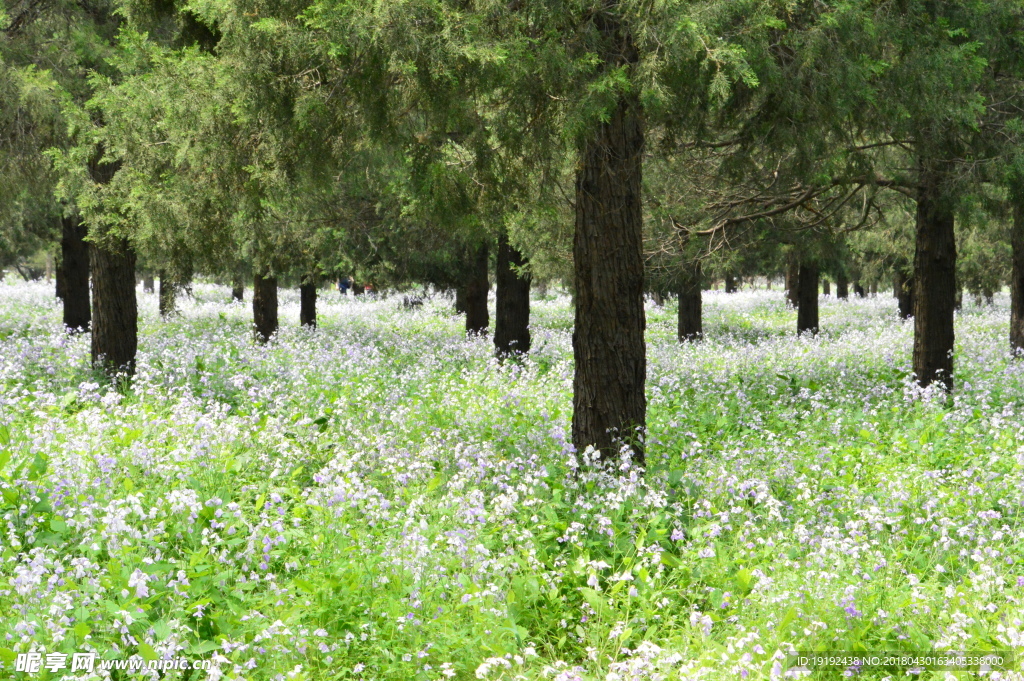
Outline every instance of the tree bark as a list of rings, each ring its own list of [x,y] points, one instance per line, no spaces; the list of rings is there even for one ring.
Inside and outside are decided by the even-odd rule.
[[[953,384],[953,365],[956,253],[954,226],[954,212],[947,198],[943,196],[940,175],[926,169],[922,174],[916,217],[916,247],[914,267],[914,306],[915,328],[913,359],[913,368],[919,384],[924,387],[938,381],[951,391]]]
[[[819,270],[816,264],[800,263],[798,279],[796,286],[798,294],[798,303],[797,328],[798,334],[806,332],[817,335],[819,328],[819,299],[818,294]]]
[[[1019,356],[1024,352],[1024,201],[1017,200],[1014,207],[1011,239],[1012,253],[1010,341],[1012,350]]]
[[[135,282],[136,254],[126,239],[117,239],[109,249],[94,245],[90,250],[93,281],[91,356],[93,366],[99,366],[109,374],[123,372],[129,376],[133,376],[138,343],[137,334],[137,306]]]
[[[693,265],[687,266],[681,281],[679,292],[677,335],[679,342],[698,341],[703,337],[702,318],[702,264],[698,259]]]
[[[61,263],[58,278],[59,286],[62,290],[63,310],[63,322],[65,327],[74,331],[89,331],[91,319],[89,282],[90,276],[90,245],[84,240],[87,234],[87,228],[78,217],[63,217],[62,222],[61,253]]]
[[[159,313],[162,318],[166,319],[175,314],[175,308],[178,285],[166,272],[162,270],[158,272],[159,278]]]
[[[306,327],[313,329],[317,328],[317,313],[316,309],[317,295],[316,283],[304,283],[300,285],[300,325]]]
[[[155,293],[155,283],[154,274],[147,272],[143,278],[143,292],[148,293]]]
[[[521,268],[526,264],[526,260],[521,253],[509,243],[507,235],[503,231],[498,240],[496,275],[496,312],[494,342],[497,357],[502,357],[517,353],[526,353],[530,350],[531,340],[529,328],[530,312],[530,278],[528,274],[519,275],[514,268]]]
[[[914,302],[913,289],[913,280],[905,275],[902,269],[897,268],[894,277],[894,288],[897,298],[899,315],[901,319],[910,319],[913,315]]]
[[[830,296],[831,294],[831,288],[829,279],[821,279],[822,287],[822,291],[823,295]]]
[[[255,338],[258,343],[266,343],[278,331],[278,315],[277,282],[276,277],[264,277],[258,274],[254,276],[253,294],[252,298]]]
[[[575,362],[572,433],[573,443],[580,452],[593,444],[605,459],[615,459],[618,453],[617,439],[632,445],[635,463],[644,463],[643,436],[646,429],[644,275],[642,251],[642,159],[644,139],[641,105],[636,94],[622,94],[607,120],[596,125],[591,137],[582,145],[577,169],[575,198],[574,275],[576,298],[573,344]],[[601,30],[622,48],[617,58],[633,64],[637,57],[632,40],[615,19],[603,14]]]
[[[233,301],[243,302],[244,300],[245,281],[243,276],[238,275],[234,278],[231,293]]]
[[[787,300],[789,306],[796,308],[799,304],[799,261],[794,254],[790,254],[788,260],[785,280]]]
[[[849,283],[846,275],[840,274],[837,278],[837,299],[848,299],[849,295]]]
[[[854,291],[856,296],[860,298],[865,298],[867,294],[865,290],[861,284],[859,280],[854,283]]]
[[[465,326],[467,334],[485,334],[489,326],[489,315],[487,301],[489,289],[488,270],[488,249],[486,244],[482,243],[470,253],[470,268],[465,285],[464,299],[466,308],[466,321]]]
[[[730,274],[725,275],[725,293],[735,293],[737,290],[736,279]]]

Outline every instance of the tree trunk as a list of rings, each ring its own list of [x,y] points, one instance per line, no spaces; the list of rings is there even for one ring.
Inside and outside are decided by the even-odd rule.
[[[925,387],[938,380],[950,391],[953,386],[954,315],[955,299],[956,246],[954,228],[954,212],[947,199],[941,195],[940,179],[937,173],[924,171],[919,192],[916,221],[916,247],[914,267],[914,306],[915,328],[913,359],[913,368],[919,384]]]
[[[137,307],[135,281],[136,255],[125,238],[114,241],[110,250],[93,245],[90,250],[93,281],[91,359],[94,366],[100,366],[109,374],[123,372],[129,376],[133,375],[137,350]]]
[[[232,289],[231,293],[233,301],[243,302],[244,298],[245,282],[244,277],[240,275],[236,275],[233,281]]]
[[[845,274],[837,275],[837,299],[848,299],[849,295],[849,283]]]
[[[897,268],[894,277],[894,289],[897,295],[899,315],[901,319],[910,319],[913,315],[914,304],[913,287],[913,280],[905,275],[902,269]]]
[[[652,291],[651,294],[652,301],[656,307],[663,307],[664,303],[664,295],[659,291]]]
[[[636,94],[622,95],[606,121],[596,124],[593,134],[582,146],[577,169],[575,198],[574,275],[576,298],[573,344],[575,364],[573,404],[572,438],[578,452],[593,444],[605,460],[618,457],[617,439],[632,445],[635,462],[644,463],[643,436],[646,428],[644,274],[642,251],[642,159],[644,140],[641,106]],[[623,46],[618,58],[632,64],[637,58],[630,36],[621,34],[622,27],[606,14],[602,16],[602,30]]]
[[[854,291],[856,296],[860,298],[866,298],[866,292],[865,290],[859,281],[854,282]]]
[[[143,292],[148,293],[155,293],[155,282],[154,275],[148,272],[144,275],[143,282]]]
[[[877,296],[878,286],[877,282],[873,282],[870,286],[870,295],[871,297],[875,297]]]
[[[798,281],[796,287],[798,294],[798,303],[797,328],[798,334],[806,332],[817,335],[819,328],[819,300],[818,296],[819,272],[817,265],[801,263],[799,267]]]
[[[823,295],[830,296],[831,294],[831,286],[829,280],[824,278],[821,280],[822,286],[822,291]]]
[[[470,255],[471,260],[469,273],[465,285],[464,299],[466,308],[466,322],[465,326],[467,334],[486,334],[489,324],[489,314],[487,305],[489,288],[488,273],[488,250],[486,244],[480,244]]]
[[[701,285],[702,273],[702,262],[698,260],[690,266],[685,266],[686,270],[681,280],[679,295],[677,337],[680,342],[700,340],[703,336],[702,319],[702,289]]]
[[[737,291],[737,287],[735,279],[730,273],[725,276],[725,293],[734,293]]]
[[[311,329],[315,329],[317,325],[317,313],[316,309],[317,293],[316,283],[305,283],[300,285],[300,325]]]
[[[1014,207],[1011,239],[1012,253],[1010,338],[1011,350],[1020,356],[1024,351],[1024,201],[1017,201]]]
[[[165,319],[171,316],[175,313],[175,306],[178,284],[163,270],[158,272],[159,278],[159,313],[161,317]]]
[[[794,308],[798,307],[799,276],[799,261],[794,254],[790,254],[788,260],[785,281],[788,305]]]
[[[496,312],[494,342],[497,357],[501,357],[516,353],[525,353],[529,351],[531,340],[529,328],[530,314],[530,278],[528,274],[519,275],[514,268],[520,268],[525,265],[526,261],[522,254],[510,244],[506,233],[502,232],[498,240],[496,275]]]
[[[253,294],[252,298],[255,338],[258,343],[266,343],[278,331],[278,315],[277,282],[276,277],[264,277],[258,274],[254,276]]]
[[[955,311],[959,311],[962,310],[963,304],[963,288],[959,281],[956,285]]]
[[[90,277],[90,245],[84,240],[87,234],[87,228],[78,217],[63,217],[62,222],[61,253],[61,263],[58,279],[63,301],[63,322],[65,327],[72,330],[89,330],[91,318],[89,281]]]
[[[454,309],[456,314],[464,314],[467,312],[466,291],[466,286],[460,285],[456,287],[455,292]]]

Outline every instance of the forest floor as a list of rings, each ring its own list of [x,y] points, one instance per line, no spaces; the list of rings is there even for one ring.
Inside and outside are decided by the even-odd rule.
[[[18,283],[8,276],[0,293],[0,677],[103,679],[108,672],[14,672],[17,653],[96,653],[100,659],[211,658],[211,672],[163,671],[163,679],[610,680],[795,678],[789,651],[1002,651],[1019,655],[1010,672],[985,678],[1019,679],[1024,657],[1024,364],[1007,353],[1008,301],[1000,294],[994,307],[967,306],[957,319],[956,396],[921,395],[908,380],[913,324],[899,321],[893,298],[822,302],[820,336],[798,338],[781,292],[705,293],[705,342],[681,346],[674,341],[674,303],[648,310],[649,470],[602,471],[569,445],[572,371],[570,301],[564,296],[533,300],[534,349],[524,362],[496,363],[489,339],[467,339],[449,301],[429,299],[421,310],[402,310],[400,299],[342,301],[335,292],[322,292],[318,332],[299,329],[297,292],[282,291],[281,335],[264,348],[251,343],[249,304],[228,304],[228,289],[200,284],[173,321],[159,321],[156,295],[142,293],[138,375],[130,390],[105,384],[88,368],[89,338],[65,336],[51,285]],[[926,670],[919,677],[869,664],[846,672],[858,678],[976,678],[971,674]],[[842,666],[810,678],[840,678]]]

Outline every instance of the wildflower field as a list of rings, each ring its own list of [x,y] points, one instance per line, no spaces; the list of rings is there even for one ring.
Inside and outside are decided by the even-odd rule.
[[[648,308],[648,470],[602,469],[568,444],[572,368],[570,300],[565,295],[533,299],[534,350],[522,362],[497,363],[489,338],[466,338],[448,299],[429,298],[421,310],[404,310],[399,299],[347,300],[322,292],[318,331],[299,329],[297,293],[282,292],[282,332],[265,348],[251,342],[249,305],[230,304],[227,288],[200,284],[171,321],[159,320],[156,295],[139,293],[141,321],[137,377],[129,389],[106,383],[88,367],[89,337],[65,335],[50,284],[8,280],[0,293],[0,678],[128,678],[127,672],[15,672],[17,653],[94,651],[103,659],[212,658],[213,670],[135,673],[165,679],[614,680],[787,678],[788,651],[1008,651],[1024,660],[1024,363],[1008,354],[1006,295],[991,306],[966,305],[957,320],[957,387],[953,398],[917,391],[909,376],[913,324],[899,321],[892,297],[822,302],[820,336],[797,337],[781,291],[705,293],[705,342],[680,346],[675,340],[675,304]],[[968,673],[852,668],[812,678],[976,678]],[[1019,670],[985,677],[1021,680]]]

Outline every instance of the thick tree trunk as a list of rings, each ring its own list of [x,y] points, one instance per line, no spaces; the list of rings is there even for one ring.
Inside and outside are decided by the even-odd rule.
[[[894,278],[894,288],[897,298],[899,315],[901,319],[910,319],[913,315],[914,302],[913,289],[913,280],[905,275],[902,269],[898,268],[895,273]]]
[[[651,291],[651,297],[652,301],[656,307],[663,307],[665,299],[663,294],[659,291]]]
[[[865,290],[861,284],[859,280],[854,283],[854,291],[856,296],[860,298],[865,298],[867,294]]]
[[[846,275],[842,274],[837,277],[837,299],[848,299],[849,295],[849,283]]]
[[[725,285],[725,293],[735,293],[737,290],[736,280],[731,274],[727,274],[725,277],[724,287]]]
[[[470,254],[470,270],[465,285],[464,299],[466,307],[466,322],[465,327],[468,334],[485,334],[489,326],[489,314],[487,305],[489,288],[488,271],[488,249],[486,244],[480,244],[477,248],[472,250]]]
[[[796,286],[798,294],[798,303],[797,328],[798,334],[806,332],[817,334],[819,327],[819,300],[818,296],[819,272],[817,265],[801,263],[799,267],[798,281]]]
[[[702,265],[699,260],[691,265],[685,265],[686,269],[680,285],[678,314],[677,337],[680,342],[700,340],[703,336],[702,319]]]
[[[633,445],[634,460],[643,464],[642,439],[646,425],[644,306],[643,301],[644,265],[642,254],[642,200],[641,189],[644,136],[640,104],[635,95],[622,95],[607,121],[597,124],[592,137],[583,144],[577,168],[574,245],[575,321],[573,341],[575,363],[572,430],[574,446],[580,451],[593,444],[606,460],[617,456],[617,438]],[[605,28],[625,44],[622,58],[632,62],[636,56],[630,38],[621,39],[618,25]]]
[[[63,322],[65,327],[72,330],[89,330],[91,318],[89,281],[90,277],[90,246],[84,239],[87,234],[87,228],[78,217],[63,217],[62,222],[61,253],[61,262],[58,282],[62,289],[63,311]]]
[[[950,391],[953,386],[953,368],[956,253],[954,226],[954,212],[947,199],[941,195],[940,179],[937,174],[924,171],[918,201],[916,223],[916,247],[914,267],[914,306],[915,328],[913,366],[919,384],[925,387],[938,380]]]
[[[1010,340],[1011,348],[1018,355],[1024,352],[1024,201],[1019,201],[1014,208],[1011,240],[1012,252]]]
[[[276,277],[264,277],[258,274],[254,276],[253,294],[252,298],[255,338],[258,343],[266,343],[278,331],[278,315],[277,282]]]
[[[799,260],[791,253],[788,259],[785,281],[787,301],[789,306],[794,308],[798,307],[799,287]]]
[[[155,280],[153,274],[147,272],[143,278],[143,293],[155,293]]]
[[[503,232],[499,237],[498,244],[496,274],[496,312],[494,340],[496,355],[501,357],[516,353],[525,353],[529,351],[531,340],[529,328],[530,314],[530,278],[528,274],[519,275],[514,268],[522,268],[526,261],[522,254],[509,243],[507,235]]]
[[[174,315],[178,286],[176,282],[169,276],[167,272],[162,270],[158,272],[159,284],[159,313],[161,317],[165,319]]]
[[[831,286],[829,280],[824,278],[821,280],[822,286],[822,291],[823,295],[830,296],[831,294]]]
[[[231,294],[233,301],[243,302],[244,300],[245,281],[243,276],[238,275],[234,277]]]
[[[137,348],[137,307],[135,281],[135,268],[136,256],[126,239],[121,239],[114,242],[109,250],[94,245],[90,250],[93,282],[91,357],[94,366],[100,366],[109,374],[123,372],[130,376],[134,373]]]
[[[316,283],[305,283],[300,285],[300,325],[311,329],[315,329],[317,325],[317,313],[316,309],[317,295]]]

